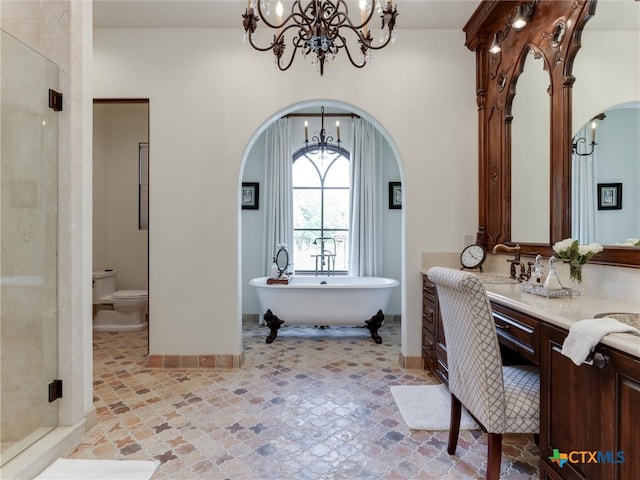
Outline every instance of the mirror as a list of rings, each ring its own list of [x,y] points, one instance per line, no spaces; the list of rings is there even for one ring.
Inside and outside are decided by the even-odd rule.
[[[289,265],[289,255],[287,250],[286,245],[282,244],[278,250],[274,259],[276,266],[278,270],[278,276],[283,277],[286,272]]]
[[[579,145],[579,152],[590,151],[591,135],[591,122],[594,116],[604,113],[604,119],[597,121],[595,156],[572,156],[572,217],[571,234],[583,241],[590,238],[606,247],[604,252],[611,251],[611,246],[624,245],[626,238],[640,238],[640,196],[638,192],[640,179],[640,144],[638,138],[640,115],[640,80],[638,70],[638,60],[640,56],[640,2],[613,2],[597,1],[595,14],[584,27],[581,40],[582,47],[574,62],[573,73],[576,79],[573,89],[573,112],[572,135],[586,138],[586,142]],[[620,209],[598,209],[598,184],[607,184],[622,183],[622,203]],[[590,170],[576,167],[590,166],[594,170],[590,191],[578,185],[576,171],[584,176]],[[630,255],[640,258],[637,249],[627,247]]]
[[[640,71],[637,66],[640,55],[640,2],[581,0],[570,2],[537,2],[535,11],[526,27],[516,32],[510,23],[515,11],[523,2],[499,2],[483,0],[463,29],[466,35],[465,46],[476,53],[476,102],[479,108],[479,211],[477,241],[490,249],[498,243],[520,243],[522,254],[554,255],[551,245],[572,235],[572,136],[589,120],[610,106],[640,99]],[[528,215],[518,210],[518,204],[531,205],[532,198],[516,198],[511,190],[518,188],[512,181],[512,168],[519,169],[517,157],[512,159],[512,150],[520,147],[520,140],[512,138],[512,129],[519,129],[517,116],[512,116],[509,106],[520,95],[524,95],[517,83],[525,65],[523,54],[526,48],[532,48],[543,56],[548,67],[549,83],[549,171],[548,238],[530,242],[518,224],[518,218],[526,219]],[[622,266],[640,266],[639,247],[610,244],[608,240],[594,262]],[[606,183],[622,183],[623,197],[626,197],[625,180]],[[498,39],[500,49],[491,49],[494,39]],[[628,200],[639,204],[639,196]],[[623,199],[623,211],[629,203]]]
[[[597,242],[603,245],[622,245],[635,246],[640,236],[640,143],[637,138],[640,127],[640,101],[626,103],[607,109],[585,124],[573,137],[572,176],[572,237],[579,239],[581,243]]]
[[[520,243],[550,243],[550,206],[549,202],[550,194],[550,99],[547,92],[550,84],[550,78],[544,67],[544,60],[529,46],[523,69],[517,80],[516,91],[512,105],[512,143],[511,156],[512,160],[511,179],[511,240]]]

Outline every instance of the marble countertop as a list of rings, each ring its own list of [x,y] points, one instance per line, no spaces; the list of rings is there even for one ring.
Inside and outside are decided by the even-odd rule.
[[[548,298],[524,292],[521,284],[484,283],[484,285],[490,300],[530,315],[548,323],[568,330],[577,321],[594,318],[597,314],[608,313],[640,313],[640,296],[623,300],[585,295],[581,296]],[[602,338],[601,343],[627,353],[640,359],[640,336],[630,333],[611,333]],[[423,268],[420,273],[427,274],[428,268]]]
[[[590,319],[601,313],[640,313],[640,299],[616,300],[585,295],[581,296],[568,297],[548,298],[523,292],[521,284],[485,284],[488,296],[492,301],[518,310],[531,315],[548,323],[568,330],[575,322],[586,319]],[[629,333],[612,333],[605,336],[600,342],[607,345],[640,358],[640,336]]]

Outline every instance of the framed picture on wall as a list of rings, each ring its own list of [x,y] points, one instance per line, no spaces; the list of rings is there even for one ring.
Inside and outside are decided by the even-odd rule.
[[[255,182],[243,182],[242,184],[241,201],[242,209],[259,210],[259,183]]]
[[[598,187],[598,210],[607,210],[622,209],[622,183],[600,183],[596,186]]]
[[[389,182],[389,209],[402,209],[402,189],[401,182]]]

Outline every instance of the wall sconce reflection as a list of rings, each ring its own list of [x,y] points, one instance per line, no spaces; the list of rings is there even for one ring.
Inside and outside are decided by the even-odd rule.
[[[591,141],[588,145],[590,145],[590,150],[581,152],[579,151],[578,147],[580,143],[587,145],[587,139],[583,137],[579,137],[577,133],[572,140],[572,150],[574,155],[581,156],[589,156],[593,154],[596,144],[596,131],[597,125],[596,120],[602,121],[607,116],[603,113],[602,113],[592,118],[591,124]]]

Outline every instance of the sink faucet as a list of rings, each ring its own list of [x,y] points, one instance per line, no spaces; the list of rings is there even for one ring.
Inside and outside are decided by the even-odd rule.
[[[521,247],[517,244],[514,246],[508,246],[504,244],[496,244],[493,249],[491,253],[504,252],[514,252],[514,259],[507,259],[507,262],[510,262],[510,278],[521,280],[526,280],[528,277],[527,272],[525,272],[525,267],[520,258]],[[515,268],[519,265],[520,267],[520,273],[518,276]]]
[[[520,245],[516,244],[515,246],[508,246],[504,244],[496,244],[493,249],[491,253],[504,252],[515,252],[514,262],[515,261],[520,262],[520,253],[521,249]]]

